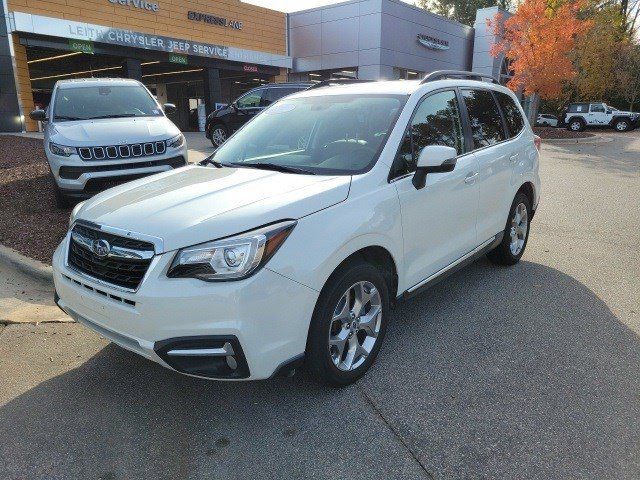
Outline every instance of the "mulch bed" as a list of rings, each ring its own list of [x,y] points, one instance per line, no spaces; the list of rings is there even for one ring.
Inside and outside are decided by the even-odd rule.
[[[3,134],[0,138],[0,244],[10,247],[25,255],[49,264],[55,249],[66,233],[71,209],[57,208],[51,183],[49,169],[43,148],[43,141],[39,139],[21,137]]]
[[[539,136],[543,139],[562,139],[583,138],[592,137],[595,135],[584,131],[580,132],[574,132],[562,127],[555,128],[553,127],[533,127],[534,133]]]

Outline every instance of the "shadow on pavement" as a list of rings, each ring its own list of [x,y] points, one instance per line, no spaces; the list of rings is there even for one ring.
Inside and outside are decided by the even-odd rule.
[[[256,383],[216,383],[183,377],[111,345],[103,348],[78,368],[43,382],[0,408],[0,455],[4,478],[330,478],[425,478],[425,474],[370,405],[370,400],[435,478],[639,478],[638,460],[640,404],[640,341],[634,333],[621,324],[604,303],[580,282],[552,268],[525,261],[511,269],[495,268],[483,260],[394,310],[388,335],[375,368],[358,385],[337,391],[316,386],[305,375]]]

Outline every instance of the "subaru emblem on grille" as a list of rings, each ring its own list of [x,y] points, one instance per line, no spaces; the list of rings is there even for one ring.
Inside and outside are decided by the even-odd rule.
[[[110,252],[111,247],[107,241],[103,239],[97,239],[93,240],[91,249],[94,254],[99,258],[103,258],[107,257]]]

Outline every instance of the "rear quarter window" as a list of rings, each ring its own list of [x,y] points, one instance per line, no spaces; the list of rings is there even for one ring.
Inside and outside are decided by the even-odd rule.
[[[511,137],[517,136],[524,128],[524,120],[517,105],[515,103],[511,96],[501,92],[495,92],[499,104],[504,116],[510,136]],[[544,118],[550,118],[550,115],[543,115]]]

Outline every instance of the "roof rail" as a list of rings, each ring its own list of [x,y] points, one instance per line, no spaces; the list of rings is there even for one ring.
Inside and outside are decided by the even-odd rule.
[[[318,88],[335,85],[353,84],[362,83],[367,83],[372,82],[372,80],[356,79],[333,79],[331,80],[324,80],[317,83],[311,86],[308,90]]]
[[[483,74],[476,72],[452,70],[439,70],[430,73],[426,75],[420,83],[423,84],[433,81],[445,79],[450,78],[463,78],[482,81],[484,79],[489,79],[492,83],[499,84],[499,81],[494,77],[490,75]]]

